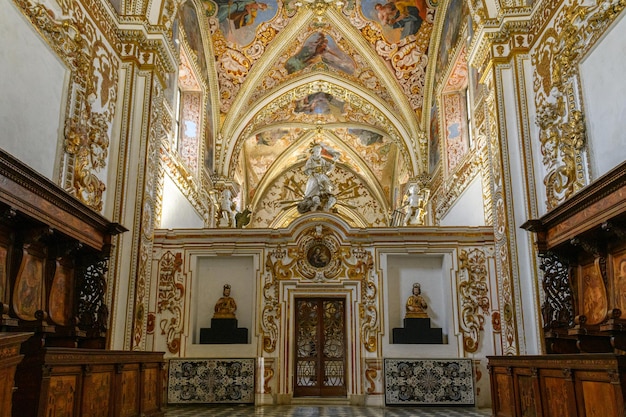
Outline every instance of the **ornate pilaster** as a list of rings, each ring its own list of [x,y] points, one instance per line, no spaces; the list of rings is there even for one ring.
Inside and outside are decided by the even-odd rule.
[[[528,53],[529,41],[526,21],[514,21],[503,24],[500,30],[485,37],[483,56],[488,62],[487,67],[482,80],[486,87],[484,103],[485,109],[484,133],[486,134],[491,183],[490,195],[492,199],[491,210],[494,228],[496,269],[498,278],[498,292],[501,320],[503,354],[518,354],[527,348],[519,343],[525,339],[521,299],[522,292],[518,262],[520,254],[531,249],[519,246],[515,232],[517,228],[515,223],[514,210],[528,211],[526,206],[514,207],[512,178],[519,175],[523,178],[532,178],[532,171],[524,165],[521,172],[514,171],[510,158],[528,159],[530,155],[518,154],[507,136],[516,129],[516,136],[520,138],[521,148],[526,149],[530,147],[530,135],[528,129],[527,114],[518,107],[507,106],[512,96],[517,101],[524,97],[524,77],[518,57],[523,57]],[[528,196],[530,192],[529,185],[524,183],[523,192]]]

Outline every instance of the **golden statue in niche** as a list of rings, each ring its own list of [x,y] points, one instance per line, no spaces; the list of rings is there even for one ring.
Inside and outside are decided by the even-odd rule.
[[[421,286],[418,282],[413,284],[412,295],[408,299],[406,305],[406,318],[429,318],[426,310],[428,306],[425,300],[421,294]]]
[[[235,312],[237,308],[235,301],[231,296],[230,298],[231,286],[227,283],[223,288],[223,295],[217,302],[214,309],[214,314],[213,318],[235,318]]]

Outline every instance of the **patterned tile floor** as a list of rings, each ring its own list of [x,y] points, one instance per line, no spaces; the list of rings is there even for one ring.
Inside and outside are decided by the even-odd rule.
[[[295,406],[239,406],[186,405],[182,406],[170,406],[166,409],[165,417],[250,417],[258,416],[267,417],[483,417],[491,415],[490,410],[473,408],[415,407],[376,407],[299,405]]]

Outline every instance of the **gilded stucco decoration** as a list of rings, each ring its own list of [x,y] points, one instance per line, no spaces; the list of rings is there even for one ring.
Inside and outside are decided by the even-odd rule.
[[[322,234],[321,227],[313,229],[299,240],[298,245],[299,253],[297,254],[296,269],[297,273],[305,279],[317,282],[323,282],[335,279],[345,274],[345,269],[341,258],[337,256],[340,252],[340,243],[336,236],[329,234]]]
[[[516,310],[520,306],[515,304],[514,289],[515,285],[511,265],[509,238],[509,214],[506,208],[505,195],[506,191],[505,186],[507,182],[502,163],[502,148],[499,121],[504,119],[504,115],[498,112],[503,110],[503,105],[497,101],[495,84],[499,81],[498,73],[489,75],[485,81],[487,92],[485,103],[487,115],[486,121],[487,125],[489,156],[489,160],[491,167],[492,208],[495,243],[495,257],[498,274],[498,293],[501,305],[502,316],[501,327],[503,338],[503,350],[505,354],[518,354],[519,348],[516,325],[518,317]]]
[[[336,213],[347,222],[355,227],[385,227],[388,223],[388,215],[385,209],[386,205],[377,198],[375,192],[359,177],[354,175],[348,168],[338,164],[328,177],[337,189],[336,193],[337,201],[335,205]],[[284,173],[274,181],[251,209],[253,213],[250,227],[267,227],[271,228],[284,227],[290,223],[298,214],[295,206],[303,199],[307,178],[302,169],[302,162]]]
[[[364,8],[358,13],[354,13],[349,16],[350,23],[361,32],[366,41],[370,43],[379,55],[391,68],[403,91],[406,95],[413,110],[420,114],[423,107],[424,92],[428,59],[427,52],[433,28],[435,9],[430,2],[422,0],[417,4],[422,7],[421,13],[422,21],[417,33],[406,37],[396,33],[390,35],[384,22],[384,18],[378,14],[371,12],[372,16],[364,16],[368,9]],[[375,21],[379,24],[371,24]]]
[[[77,3],[62,2],[57,4],[32,3],[28,1],[20,0],[15,2],[43,35],[51,46],[68,67],[71,73],[64,127],[64,169],[62,173],[62,187],[98,212],[103,209],[103,197],[106,186],[99,174],[107,167],[111,126],[116,108],[119,61],[109,41],[100,34],[87,12]]]
[[[581,101],[582,95],[579,82],[578,65],[605,30],[626,5],[623,0],[601,1],[588,1],[572,0],[566,2],[555,18],[553,24],[548,27],[532,52],[532,63],[535,68],[535,79],[534,88],[537,111],[537,122],[540,128],[541,148],[545,173],[544,182],[546,189],[546,207],[551,210],[587,184],[588,180],[585,119]]]
[[[140,170],[138,179],[143,185],[143,192],[140,198],[141,205],[137,204],[136,215],[141,218],[140,227],[140,239],[138,243],[136,266],[136,277],[134,292],[135,301],[134,306],[132,334],[132,348],[137,349],[145,349],[149,302],[151,283],[151,266],[153,254],[153,239],[155,224],[155,206],[159,194],[158,189],[161,184],[158,177],[160,161],[160,145],[166,137],[167,130],[163,125],[164,118],[160,116],[165,110],[163,89],[156,77],[150,77],[153,82],[150,90],[145,92],[145,97],[151,97],[150,101],[143,104],[149,110],[152,122],[147,129],[146,140],[146,154],[145,171]]]
[[[361,296],[359,304],[360,332],[361,339],[364,347],[368,352],[376,352],[379,346],[378,341],[380,330],[378,299],[378,288],[375,275],[373,273],[374,262],[371,252],[359,247],[355,247],[346,257],[345,262],[348,268],[347,273],[349,278],[353,280],[357,280],[361,282]]]
[[[174,253],[168,251],[160,257],[158,264],[158,285],[157,308],[156,312],[159,320],[158,326],[165,339],[169,353],[174,354],[178,354],[181,346],[181,336],[184,329],[184,307],[185,287],[182,274],[181,273],[183,264],[182,253],[178,252]]]
[[[263,310],[261,320],[264,351],[270,354],[276,350],[279,334],[279,324],[281,320],[281,303],[279,286],[281,281],[296,281],[301,285],[319,282],[353,280],[361,282],[361,289],[358,302],[360,335],[363,347],[368,352],[377,352],[379,345],[378,341],[380,334],[379,305],[379,295],[377,277],[373,271],[373,258],[371,252],[359,247],[340,246],[342,241],[329,229],[320,223],[302,232],[295,246],[284,248],[279,246],[267,253],[265,264],[265,272],[263,280]]]
[[[265,352],[270,353],[275,351],[279,335],[279,325],[281,318],[281,309],[279,297],[279,280],[287,279],[291,279],[293,275],[291,268],[296,259],[287,257],[287,250],[279,246],[267,253],[265,264],[265,273],[263,279],[263,306],[261,318],[261,328],[263,335],[263,348]]]
[[[488,278],[487,258],[485,252],[477,248],[472,249],[462,249],[458,255],[459,265],[459,275],[458,286],[460,323],[460,327],[463,334],[463,346],[466,352],[470,353],[474,353],[479,349],[481,333],[484,331],[485,316],[489,316],[490,303],[488,296],[489,291]]]
[[[428,48],[432,29],[435,8],[426,0],[416,1],[415,12],[410,25],[404,21],[400,24],[392,26],[384,16],[384,12],[375,10],[375,2],[346,2],[339,14],[334,8],[324,9],[318,17],[312,12],[309,18],[302,16],[306,7],[299,10],[290,2],[269,0],[258,6],[256,15],[243,24],[233,14],[229,14],[226,1],[220,0],[213,2],[206,0],[205,4],[217,59],[217,66],[220,88],[221,110],[225,113],[230,109],[248,75],[252,73],[254,67],[262,55],[270,48],[273,40],[282,36],[281,31],[291,29],[286,26],[297,19],[299,26],[307,19],[309,24],[337,32],[344,19],[348,19],[351,25],[363,35],[383,61],[390,67],[395,78],[408,98],[411,106],[416,111],[422,108],[426,69],[428,61],[426,53]],[[312,51],[311,56],[315,56],[317,51]],[[323,52],[320,48],[319,55]]]
[[[267,70],[265,76],[259,83],[260,87],[251,94],[248,100],[250,106],[264,94],[290,80],[316,72],[327,72],[359,85],[362,89],[374,92],[379,98],[397,111],[399,111],[397,104],[378,76],[378,71],[358,52],[354,46],[337,27],[329,25],[321,26],[311,21],[307,28],[299,32],[295,40],[291,42],[274,63],[272,68]],[[310,51],[320,48],[326,48],[325,52],[317,56],[310,57]]]

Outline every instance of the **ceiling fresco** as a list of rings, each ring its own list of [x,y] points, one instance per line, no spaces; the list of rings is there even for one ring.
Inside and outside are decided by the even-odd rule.
[[[200,34],[193,24],[185,22],[183,28],[195,32],[184,36],[195,44],[200,36],[204,39],[206,60],[199,59],[200,67],[208,67],[208,83],[216,112],[211,128],[216,139],[205,148],[214,150],[213,171],[219,177],[236,181],[241,205],[279,217],[293,209],[287,202],[279,215],[267,199],[277,193],[288,202],[291,198],[283,193],[285,184],[302,178],[298,170],[310,154],[312,144],[321,143],[340,154],[337,164],[342,191],[359,189],[359,198],[347,192],[362,207],[372,207],[371,213],[359,220],[368,225],[381,224],[388,220],[390,210],[399,204],[408,182],[425,172],[428,164],[427,145],[422,122],[429,48],[437,3],[433,0],[348,0],[340,4],[323,0],[188,0],[198,11]],[[346,215],[353,205],[340,203],[341,211]],[[266,225],[270,220],[257,218],[256,223]],[[200,46],[191,50],[202,55]],[[359,184],[351,188],[345,184]]]

